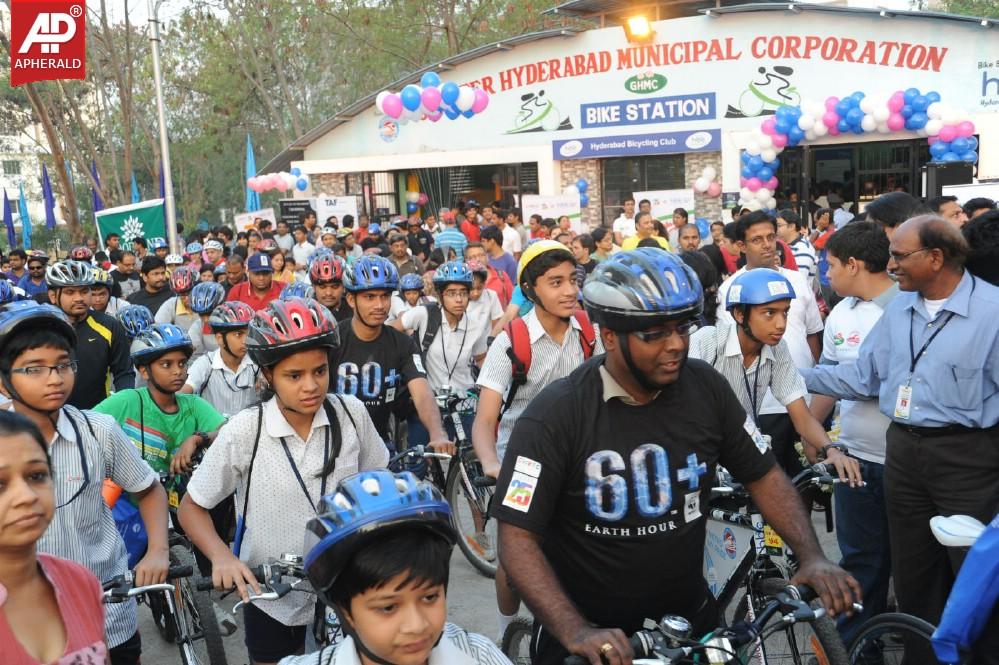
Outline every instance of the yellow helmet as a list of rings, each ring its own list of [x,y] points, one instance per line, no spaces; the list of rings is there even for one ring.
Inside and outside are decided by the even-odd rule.
[[[520,285],[522,281],[522,275],[528,264],[541,255],[551,251],[562,251],[567,253],[572,257],[571,251],[564,245],[557,241],[549,239],[542,239],[529,244],[522,254],[518,265],[517,274],[517,285]]]

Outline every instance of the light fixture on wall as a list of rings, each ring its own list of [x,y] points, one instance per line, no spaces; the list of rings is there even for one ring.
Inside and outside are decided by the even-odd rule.
[[[655,35],[650,22],[644,15],[636,15],[625,19],[623,26],[627,40],[632,43],[643,43],[652,41]]]

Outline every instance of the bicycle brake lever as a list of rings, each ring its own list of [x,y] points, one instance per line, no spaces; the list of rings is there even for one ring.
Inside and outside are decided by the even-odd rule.
[[[240,606],[252,603],[253,601],[260,600],[270,601],[271,600],[278,600],[281,596],[277,593],[273,591],[260,594],[249,594],[247,602],[241,600],[235,604],[232,610],[232,614],[236,614]]]

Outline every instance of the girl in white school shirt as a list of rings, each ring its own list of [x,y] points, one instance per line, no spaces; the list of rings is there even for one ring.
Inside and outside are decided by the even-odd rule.
[[[359,471],[386,467],[389,455],[362,403],[352,396],[329,395],[329,352],[339,344],[335,319],[316,300],[293,298],[286,301],[274,300],[252,318],[246,340],[247,352],[260,368],[273,395],[260,405],[247,408],[231,419],[221,430],[191,479],[179,512],[180,523],[199,549],[212,560],[214,586],[220,589],[236,587],[242,599],[261,590],[249,568],[290,553],[302,555],[302,535],[321,498],[343,478]],[[253,664],[275,663],[285,656],[302,653],[307,629],[314,619],[315,597],[306,593],[292,593],[279,600],[245,605],[245,642]],[[208,511],[235,491],[241,520],[233,550],[215,534]]]

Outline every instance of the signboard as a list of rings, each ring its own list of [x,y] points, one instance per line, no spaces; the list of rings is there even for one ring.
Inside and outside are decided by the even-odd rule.
[[[299,223],[299,214],[303,212],[315,212],[316,206],[316,199],[312,198],[304,198],[300,199],[279,199],[280,219],[286,221],[291,225]]]
[[[651,204],[652,216],[662,222],[668,232],[674,231],[673,212],[676,208],[682,208],[688,211],[689,218],[694,219],[695,198],[691,188],[677,190],[665,190],[638,192],[633,192],[633,196],[636,202],[636,210],[638,202],[647,198]]]
[[[522,209],[523,213],[523,219],[528,220],[533,214],[537,214],[544,218],[557,219],[561,216],[568,215],[573,229],[577,234],[585,232],[581,220],[580,200],[578,195],[556,195],[552,196],[536,195],[523,195]]]
[[[273,207],[267,207],[259,210],[237,214],[234,217],[234,221],[237,231],[245,231],[252,227],[256,219],[263,219],[270,220],[275,225],[277,220]]]
[[[953,196],[957,197],[959,204],[963,204],[973,198],[985,197],[994,201],[999,200],[999,181],[994,181],[990,182],[982,182],[971,184],[942,186],[942,195],[947,196]]]
[[[324,226],[327,220],[331,215],[336,217],[338,226],[342,225],[342,220],[345,214],[351,214],[356,221],[358,215],[357,200],[356,196],[331,197],[322,195],[318,195],[315,200],[316,204],[317,222],[320,227]]]
[[[682,132],[663,132],[617,136],[606,136],[558,141],[552,143],[554,160],[560,160],[600,158],[654,154],[675,154],[679,153],[717,151],[721,150],[720,129]]]
[[[95,213],[98,235],[99,246],[104,246],[106,237],[112,233],[119,233],[122,247],[131,248],[131,243],[134,238],[142,237],[148,239],[156,237],[166,237],[164,213],[164,199],[160,198],[133,204],[104,209]]]
[[[625,126],[699,120],[708,120],[715,119],[715,93],[700,93],[695,95],[624,100],[582,104],[580,108],[581,124],[582,128]]]

